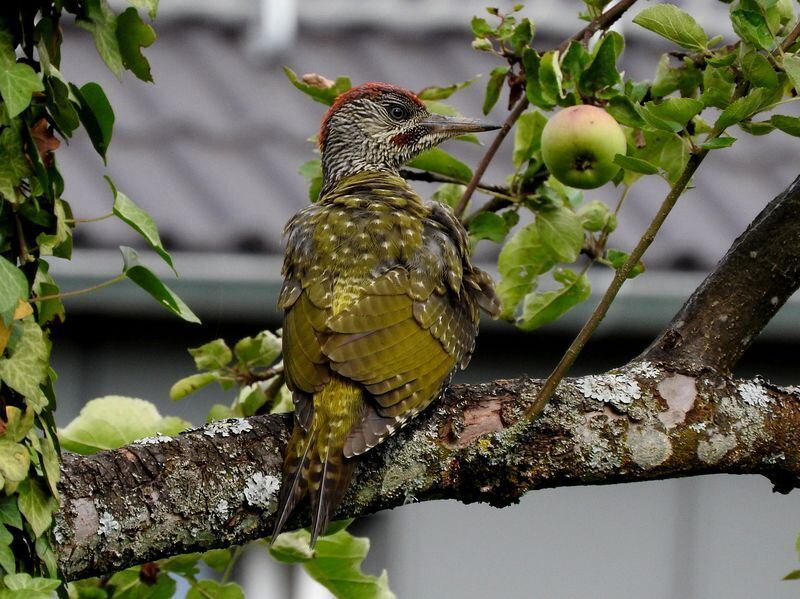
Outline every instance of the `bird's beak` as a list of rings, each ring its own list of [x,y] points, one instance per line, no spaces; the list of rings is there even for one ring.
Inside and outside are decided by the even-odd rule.
[[[448,116],[437,114],[430,114],[421,124],[427,126],[432,133],[443,133],[450,136],[454,136],[469,133],[481,132],[495,130],[500,128],[500,126],[489,122],[463,117]]]

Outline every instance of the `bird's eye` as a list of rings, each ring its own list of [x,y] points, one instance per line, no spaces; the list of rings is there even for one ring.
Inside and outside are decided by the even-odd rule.
[[[405,120],[409,118],[409,113],[408,109],[403,106],[399,104],[391,104],[388,108],[388,112],[392,119],[399,121]]]

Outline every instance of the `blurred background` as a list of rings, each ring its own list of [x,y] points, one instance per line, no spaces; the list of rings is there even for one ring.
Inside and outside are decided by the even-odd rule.
[[[203,326],[184,324],[128,282],[67,301],[68,320],[55,332],[54,364],[58,372],[59,424],[69,423],[86,400],[111,393],[142,397],[157,403],[162,411],[202,423],[211,404],[233,399],[215,388],[170,405],[170,384],[194,370],[186,349],[220,336],[232,340],[280,325],[275,306],[280,275],[281,229],[288,218],[308,202],[307,185],[296,169],[313,155],[309,140],[325,109],[293,89],[281,69],[350,76],[354,83],[382,79],[413,89],[464,81],[497,66],[491,57],[470,49],[469,18],[484,12],[482,0],[161,0],[155,45],[145,51],[153,67],[155,86],[127,77],[120,83],[103,67],[87,31],[66,27],[63,72],[72,82],[100,81],[114,106],[116,121],[106,169],[84,136],[57,152],[76,219],[108,214],[113,198],[101,175],[110,173],[119,188],[153,215],[181,276],[176,279],[160,267],[160,260],[141,255],[203,320]],[[531,493],[518,505],[503,510],[445,502],[411,505],[358,522],[353,531],[370,535],[373,547],[365,567],[375,573],[388,568],[391,587],[400,598],[564,597],[622,598],[797,597],[799,583],[779,580],[797,565],[794,541],[800,526],[800,495],[772,495],[768,480],[752,477],[715,476],[618,486],[558,489]],[[800,163],[798,140],[777,132],[755,139],[742,133],[733,148],[712,153],[645,258],[649,271],[627,284],[573,373],[600,372],[626,362],[646,347],[761,208],[796,177]],[[610,280],[606,271],[593,274],[593,299],[561,320],[532,334],[522,334],[506,323],[484,322],[475,357],[460,381],[548,374]],[[73,263],[53,261],[51,270],[64,290],[79,289],[117,275],[121,268],[119,244],[139,246],[139,238],[119,222],[80,224]],[[777,383],[799,383],[800,299],[795,296],[768,327],[738,367],[742,377],[760,373]],[[249,553],[237,573],[251,597],[315,599],[329,596],[300,572],[271,562],[261,546]],[[633,187],[611,244],[629,251],[666,193],[666,183],[650,180]],[[536,47],[551,48],[583,25],[576,17],[580,1],[536,0],[522,13],[537,21]],[[630,15],[617,26],[629,43],[622,58],[630,78],[651,78],[666,42],[630,23]],[[694,14],[710,34],[732,34],[723,2],[675,1]],[[479,116],[486,77],[450,99],[464,115]],[[512,144],[507,142],[484,181],[502,183]],[[474,166],[484,148],[452,141],[446,148]],[[617,192],[611,188],[588,193],[587,198],[615,202]],[[504,98],[490,116],[498,122],[506,117]],[[478,254],[492,272],[492,248]],[[436,187],[419,184],[427,197]]]

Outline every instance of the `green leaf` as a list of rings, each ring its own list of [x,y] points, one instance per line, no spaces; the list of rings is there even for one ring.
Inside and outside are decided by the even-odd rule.
[[[433,200],[447,205],[454,209],[464,192],[465,186],[460,184],[444,183],[432,195]]]
[[[62,582],[54,578],[32,577],[27,573],[6,574],[2,582],[7,590],[0,590],[0,599],[52,599],[53,593]]]
[[[487,239],[499,244],[503,242],[509,231],[509,227],[505,219],[501,216],[492,212],[485,212],[480,214],[470,222],[469,227],[470,236],[474,244],[483,239]]]
[[[110,104],[103,90],[97,83],[90,82],[79,88],[70,83],[70,88],[78,100],[80,105],[78,112],[82,123],[86,129],[92,143],[95,149],[105,162],[108,148],[112,136],[115,117]]]
[[[632,101],[626,97],[619,95],[611,98],[606,106],[606,111],[620,123],[635,128],[640,128],[644,127],[646,123],[639,113]]]
[[[615,154],[614,162],[626,170],[641,174],[647,175],[658,174],[658,167],[642,159],[620,154]]]
[[[442,87],[436,86],[429,86],[418,92],[417,96],[424,101],[442,100],[448,98],[456,92],[472,84],[477,78],[474,78],[463,82],[457,83]]]
[[[22,519],[17,505],[16,498],[11,496],[6,496],[4,497],[0,497],[0,522],[21,530],[22,528]]]
[[[270,331],[265,330],[259,333],[254,337],[246,337],[238,341],[234,347],[234,353],[239,363],[249,368],[254,368],[268,366],[274,362],[279,356],[282,350],[282,343],[281,338],[277,336]]]
[[[323,182],[323,176],[321,162],[319,159],[312,159],[300,166],[299,173],[309,180],[309,198],[311,202],[316,202],[320,194]]]
[[[52,522],[52,514],[58,507],[58,501],[43,490],[37,481],[33,479],[27,479],[22,482],[18,488],[19,497],[18,504],[21,513],[30,525],[35,535],[40,536],[49,528]]]
[[[29,106],[34,92],[44,91],[44,86],[39,76],[30,66],[15,61],[0,65],[0,94],[6,106],[9,117],[14,118]]]
[[[352,86],[351,80],[347,77],[339,77],[329,86],[318,84],[319,77],[314,78],[306,76],[299,78],[294,71],[287,67],[284,67],[284,72],[295,87],[299,90],[308,95],[316,101],[331,106],[339,95],[349,90]],[[312,83],[305,82],[310,80]]]
[[[142,21],[137,10],[130,7],[117,17],[116,34],[123,66],[141,80],[153,82],[149,63],[146,57],[142,54],[141,49],[150,46],[156,40],[156,35],[152,27]]]
[[[634,18],[633,22],[671,41],[684,48],[691,50],[703,51],[707,49],[708,38],[706,33],[693,17],[675,5],[665,3],[645,8]]]
[[[121,396],[111,395],[88,401],[81,410],[79,416],[74,419],[64,428],[59,431],[59,438],[64,449],[82,454],[92,454],[99,451],[121,447],[137,440],[153,436],[158,433],[166,435],[175,435],[191,426],[188,422],[176,417],[162,417],[153,403],[144,400]]]
[[[45,381],[47,374],[49,351],[41,329],[30,317],[15,323],[15,327],[19,327],[21,335],[13,349],[8,349],[9,357],[0,359],[0,379],[7,385],[27,398],[30,404],[38,412],[47,403],[39,385]]]
[[[776,88],[779,84],[779,80],[777,74],[767,59],[762,55],[756,52],[751,52],[742,57],[742,71],[746,79],[755,87]]]
[[[0,255],[0,314],[7,313],[16,307],[20,300],[26,300],[28,297],[28,284],[24,273],[5,258]]]
[[[773,115],[769,122],[776,128],[792,136],[800,137],[800,117],[794,117],[782,115]]]
[[[455,179],[464,183],[468,183],[472,177],[472,171],[468,166],[443,150],[436,148],[432,148],[421,153],[409,162],[407,166],[430,172],[441,174]]]
[[[279,536],[270,550],[271,555],[280,561],[287,563],[301,563],[311,577],[325,587],[338,599],[396,599],[396,595],[389,589],[387,575],[385,571],[378,577],[365,574],[361,571],[361,565],[369,549],[369,539],[354,537],[344,529],[319,538],[315,550],[311,550],[309,546],[310,533],[306,530],[300,530],[295,532],[285,533]]]
[[[229,548],[225,548],[221,549],[214,549],[207,551],[202,554],[202,559],[210,568],[219,573],[223,572],[230,562],[232,558],[232,550]]]
[[[702,80],[702,74],[691,59],[685,58],[680,66],[672,67],[669,55],[664,54],[658,62],[654,80],[650,89],[652,98],[660,98],[666,96],[677,90],[685,97],[693,96],[695,91]]]
[[[689,157],[689,150],[685,141],[676,134],[659,131],[654,132],[645,130],[643,133],[644,145],[634,149],[632,156],[657,166],[666,172],[668,181],[673,184],[679,177]]]
[[[92,34],[98,53],[115,76],[121,77],[123,65],[117,34],[117,17],[108,4],[107,0],[86,0],[86,18],[76,18],[76,24]]]
[[[561,68],[565,77],[577,83],[580,80],[581,74],[588,64],[592,61],[593,57],[586,49],[581,42],[573,40],[570,43],[561,61]]]
[[[556,50],[542,55],[538,71],[540,84],[543,96],[554,104],[565,95],[562,85],[563,79],[563,75],[560,68],[559,59],[559,52]]]
[[[217,374],[212,372],[205,372],[203,373],[197,373],[181,379],[172,386],[169,393],[172,400],[177,401],[197,391],[218,379]]]
[[[555,264],[556,260],[551,251],[541,242],[537,228],[535,224],[529,224],[519,229],[504,245],[498,259],[498,271],[501,278],[496,290],[502,302],[501,318],[508,320],[513,318],[519,304],[525,295],[534,289],[536,280],[539,275],[549,270]]]
[[[475,16],[471,21],[471,29],[473,34],[479,37],[484,37],[493,33],[494,29],[491,27],[486,19]]]
[[[800,94],[800,56],[793,54],[785,54],[782,65],[794,89]]]
[[[752,45],[758,48],[768,50],[774,45],[775,39],[763,15],[759,12],[739,9],[731,12],[730,16],[734,31],[743,40]]]
[[[788,574],[782,579],[784,580],[796,580],[800,579],[800,570],[794,570]]]
[[[16,560],[13,552],[10,546],[13,538],[12,536],[4,526],[0,526],[0,574],[4,571],[7,573],[12,574],[16,572]]]
[[[510,68],[506,66],[501,66],[493,69],[487,82],[485,97],[482,109],[484,114],[488,114],[492,109],[498,100],[506,75]]]
[[[56,224],[54,233],[50,234],[44,233],[40,233],[36,239],[40,252],[42,256],[54,255],[58,257],[69,259],[72,253],[72,229],[67,220],[73,218],[69,206],[64,200],[56,199],[53,208],[53,213],[56,218]]]
[[[768,91],[763,88],[755,88],[745,96],[731,103],[719,116],[715,124],[715,128],[720,131],[751,117],[759,111],[769,100],[771,96]]]
[[[16,482],[21,482],[27,478],[30,464],[30,456],[27,447],[23,444],[14,442],[11,438],[0,438],[0,473],[7,481]]]
[[[163,572],[159,572],[154,583],[141,581],[139,566],[115,573],[109,580],[108,585],[114,590],[113,599],[170,599],[175,596],[177,585],[175,579]]]
[[[124,263],[123,274],[143,289],[158,301],[165,308],[189,322],[200,323],[198,318],[184,302],[151,271],[139,263],[137,253],[132,248],[125,246],[120,246],[120,250],[123,256]]]
[[[642,114],[647,122],[650,123],[649,117],[677,124],[680,130],[695,116],[705,107],[700,100],[689,98],[668,98],[657,102],[648,102],[642,106]]]
[[[606,258],[615,270],[619,270],[627,261],[630,257],[629,253],[614,249],[609,249],[606,253]],[[644,272],[645,268],[643,263],[640,260],[631,270],[628,274],[627,278],[630,279],[634,278]]]
[[[541,64],[541,59],[537,52],[531,48],[526,48],[524,52],[522,61],[524,70],[526,77],[526,96],[529,102],[533,105],[548,110],[555,105],[555,100],[546,95],[540,82],[539,75]]]
[[[129,3],[137,8],[147,10],[150,18],[155,19],[156,18],[159,0],[128,0]]]
[[[535,31],[535,25],[527,18],[522,18],[513,31],[509,40],[509,44],[516,55],[520,56],[524,53],[525,48],[529,46],[533,38]]]
[[[580,253],[584,240],[584,235],[580,220],[576,214],[567,208],[559,207],[543,210],[537,213],[536,224],[540,239],[544,245],[550,249],[552,253],[560,262],[574,262]]]
[[[732,146],[736,139],[736,138],[728,136],[721,136],[704,142],[700,144],[700,148],[710,150],[726,148]]]
[[[223,368],[229,364],[233,358],[233,353],[222,338],[219,338],[214,340],[196,348],[191,348],[187,351],[193,356],[197,370],[213,370]]]
[[[532,293],[526,296],[521,317],[517,320],[517,326],[523,330],[529,331],[540,327],[557,319],[571,308],[587,299],[590,295],[590,285],[585,274],[579,275],[569,270],[559,270],[553,273],[553,279],[562,284],[561,288],[556,290]]]
[[[620,74],[616,66],[616,62],[624,46],[624,40],[621,35],[615,32],[609,32],[599,41],[595,48],[592,60],[580,77],[580,88],[582,92],[594,93],[604,88],[612,86],[620,82]]]
[[[16,189],[24,178],[32,173],[31,165],[25,153],[22,138],[22,120],[13,118],[10,125],[4,127],[0,133],[0,192],[9,202],[18,203],[23,198]]]
[[[595,232],[606,230],[610,233],[616,228],[616,217],[603,202],[595,200],[587,203],[580,208],[577,214],[584,230]]]
[[[186,599],[244,599],[244,591],[237,583],[227,583],[223,584],[212,580],[206,579],[201,580],[190,588],[186,595]]]
[[[524,163],[532,158],[535,153],[539,151],[542,131],[547,122],[547,118],[537,111],[529,111],[522,114],[518,120],[515,129],[514,148],[512,161],[515,168],[518,168]]]
[[[170,255],[163,246],[155,223],[150,215],[136,204],[127,196],[118,190],[110,177],[104,176],[111,189],[114,197],[113,212],[116,216],[140,234],[154,250],[170,267],[177,274]]]
[[[707,107],[712,106],[721,109],[725,109],[730,103],[735,86],[734,79],[729,70],[708,66],[705,70],[703,76],[703,91],[699,99]]]

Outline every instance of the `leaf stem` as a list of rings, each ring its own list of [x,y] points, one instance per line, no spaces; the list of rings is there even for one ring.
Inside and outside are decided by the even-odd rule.
[[[513,126],[529,105],[528,98],[524,94],[516,103],[484,155],[475,170],[473,176],[454,210],[454,215],[461,220],[471,198],[496,153]],[[607,11],[596,18],[584,28],[562,42],[558,49],[562,54],[572,41],[579,41],[588,37],[600,30],[606,29],[619,19],[637,0],[622,0]]]
[[[231,557],[222,575],[220,583],[221,585],[225,585],[229,579],[233,571],[235,565],[243,553],[244,546],[238,545],[233,549]]]
[[[71,219],[65,219],[65,222],[75,224],[82,223],[86,223],[97,222],[105,220],[114,216],[113,212],[97,217],[93,218],[89,218],[77,219],[79,218]]]
[[[54,294],[38,296],[30,299],[29,302],[39,302],[77,296],[89,293],[111,285],[120,281],[126,278],[126,273],[121,273],[120,275],[87,288],[66,292]]]

